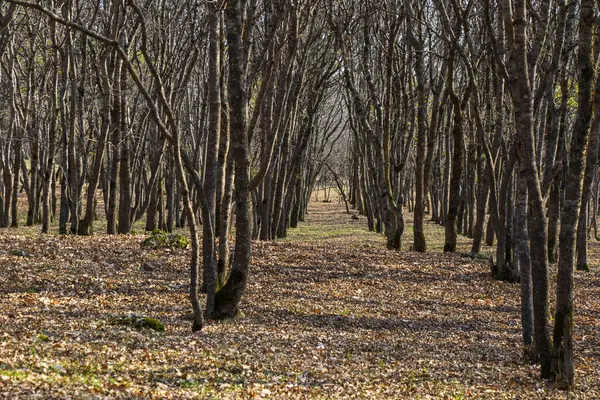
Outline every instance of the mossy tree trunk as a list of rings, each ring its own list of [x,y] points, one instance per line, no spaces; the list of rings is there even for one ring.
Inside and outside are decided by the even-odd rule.
[[[232,148],[235,165],[235,191],[236,243],[230,276],[225,284],[216,294],[215,298],[214,317],[219,319],[235,317],[239,310],[239,304],[246,288],[251,258],[253,225],[252,220],[251,199],[249,190],[250,178],[250,164],[248,144],[247,119],[247,105],[245,87],[245,74],[244,61],[242,53],[242,36],[244,0],[229,0],[226,5],[225,18],[229,60],[229,78],[228,87],[230,115],[230,131]]]

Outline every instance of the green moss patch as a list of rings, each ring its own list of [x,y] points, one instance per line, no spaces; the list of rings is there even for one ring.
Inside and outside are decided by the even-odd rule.
[[[154,249],[163,248],[176,248],[183,249],[187,248],[189,244],[189,240],[185,236],[178,234],[174,233],[170,233],[164,232],[160,230],[154,230],[149,237],[146,238],[142,243],[142,247]]]
[[[109,320],[110,323],[114,325],[129,326],[139,329],[150,329],[155,331],[164,332],[165,328],[164,324],[157,319],[151,317],[143,316],[138,316],[131,314],[127,316],[121,316],[111,317]]]

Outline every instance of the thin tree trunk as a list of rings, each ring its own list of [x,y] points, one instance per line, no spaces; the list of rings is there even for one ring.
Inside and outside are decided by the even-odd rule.
[[[591,126],[589,140],[587,146],[585,170],[581,198],[581,208],[577,230],[577,257],[576,266],[578,270],[589,270],[587,255],[587,236],[588,229],[587,227],[588,215],[585,211],[588,207],[594,178],[596,171],[598,160],[598,154],[600,143],[600,74],[596,78],[593,104],[594,118]]]
[[[119,191],[120,148],[120,143],[122,135],[121,115],[123,112],[120,92],[121,84],[121,75],[122,62],[118,61],[115,69],[113,87],[113,106],[111,112],[111,142],[112,156],[110,165],[109,186],[109,198],[107,210],[107,234],[117,234],[117,198]]]
[[[80,198],[80,193],[79,174],[77,161],[76,124],[77,120],[78,100],[79,93],[78,88],[78,78],[73,45],[72,40],[72,32],[68,30],[67,37],[68,65],[68,71],[70,87],[70,102],[68,135],[68,149],[67,153],[68,161],[68,184],[71,225],[70,230],[72,234],[78,233]]]
[[[525,346],[531,346],[533,342],[534,327],[533,314],[532,279],[529,240],[527,229],[527,183],[519,177],[517,185],[517,192],[515,216],[515,236],[516,250],[519,268],[519,272],[521,288],[521,316],[523,341]]]
[[[485,166],[486,171],[482,177],[482,183],[480,186],[476,206],[476,210],[475,223],[473,235],[473,241],[471,251],[472,253],[477,254],[481,252],[486,214],[486,208],[488,201],[490,188],[487,167]]]
[[[13,180],[12,199],[11,212],[12,210],[11,219],[11,227],[15,228],[19,226],[18,209],[18,198],[20,182],[20,178],[22,158],[22,138],[17,138],[14,145],[15,161],[13,168]]]
[[[215,296],[218,284],[217,280],[216,237],[216,212],[218,176],[218,156],[220,139],[221,117],[221,99],[219,73],[220,68],[219,35],[219,14],[214,3],[209,9],[209,115],[209,126],[207,142],[207,157],[205,165],[204,187],[203,194],[205,200],[202,207],[203,229],[203,278],[207,292],[207,300],[206,307],[207,315],[212,316],[215,305]]]
[[[121,86],[119,91],[121,107],[121,111],[119,123],[121,134],[121,153],[119,171],[119,186],[118,228],[117,230],[119,234],[130,234],[132,222],[131,217],[133,208],[132,187],[131,163],[132,159],[131,142],[127,134],[127,102],[125,94],[126,70],[122,69]]]
[[[59,67],[59,53],[57,48],[54,52],[55,63],[52,80],[53,84],[52,95],[50,103],[50,109],[52,113],[48,135],[48,148],[47,163],[44,172],[42,199],[42,233],[48,233],[52,217],[51,211],[52,203],[52,196],[50,192],[53,188],[52,184],[54,173],[54,167],[56,148],[58,109],[57,101],[58,103]],[[56,43],[56,22],[51,22],[52,41],[55,46]]]

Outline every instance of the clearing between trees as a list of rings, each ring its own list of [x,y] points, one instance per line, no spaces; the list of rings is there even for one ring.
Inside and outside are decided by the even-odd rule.
[[[203,331],[191,334],[188,292],[188,250],[148,250],[139,246],[145,236],[135,235],[80,237],[36,234],[26,228],[0,231],[0,398],[92,398],[108,396],[112,398],[322,398],[563,399],[567,393],[539,380],[539,366],[529,362],[522,349],[518,285],[492,280],[486,262],[465,257],[470,241],[461,237],[458,254],[442,254],[443,227],[427,222],[427,233],[436,247],[428,254],[388,251],[379,235],[366,231],[364,219],[352,220],[339,203],[312,202],[306,220],[283,241],[256,243],[248,292],[242,303],[243,315],[231,321],[209,323]],[[588,273],[576,272],[575,361],[578,384],[569,398],[593,399],[600,397],[600,320],[600,274],[595,267]],[[115,316],[155,317],[165,325],[164,332],[115,322]],[[590,251],[597,262],[598,245],[593,243]]]

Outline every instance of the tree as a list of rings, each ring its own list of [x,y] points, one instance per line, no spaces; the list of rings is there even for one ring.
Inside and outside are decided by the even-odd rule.
[[[252,221],[251,202],[249,189],[250,179],[250,162],[248,152],[247,112],[246,105],[244,62],[242,44],[243,8],[245,4],[245,0],[229,0],[226,6],[225,16],[229,63],[229,74],[228,87],[232,149],[235,166],[236,238],[236,245],[230,275],[225,285],[216,293],[214,311],[214,316],[220,318],[228,318],[236,316],[238,312],[239,303],[245,291],[249,272],[252,244]]]
[[[518,0],[512,6],[510,1],[504,0],[503,5],[503,19],[509,51],[508,70],[508,81],[513,103],[520,171],[520,175],[527,183],[529,199],[529,232],[533,286],[533,297],[535,341],[541,364],[541,376],[549,379],[552,375],[552,348],[549,336],[548,317],[549,310],[548,293],[549,284],[547,258],[547,221],[544,209],[540,181],[537,170],[533,126],[533,100],[531,84],[534,79],[535,63],[528,51],[527,40],[528,22],[525,2]],[[534,46],[538,51],[541,43],[534,41]],[[542,4],[540,9],[547,9],[547,4]]]
[[[578,55],[577,59],[579,74],[578,108],[575,124],[571,138],[568,169],[566,180],[565,200],[561,215],[559,250],[560,254],[558,269],[557,288],[557,302],[555,316],[554,336],[555,366],[558,377],[568,387],[572,387],[574,380],[573,349],[573,277],[577,224],[581,207],[585,211],[585,204],[581,202],[582,181],[584,169],[584,157],[586,150],[594,152],[595,148],[589,148],[588,138],[592,113],[592,86],[595,73],[593,53],[595,19],[594,0],[582,0],[580,7]],[[593,145],[597,146],[596,133],[591,137]]]

